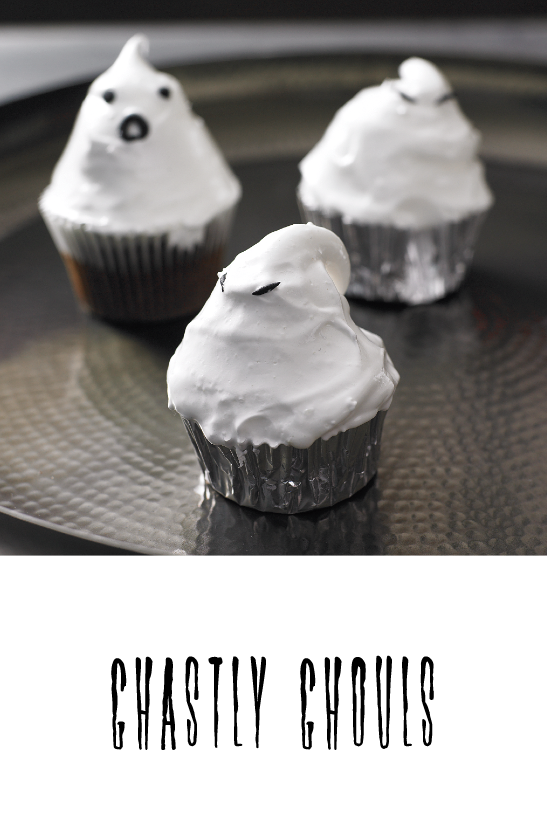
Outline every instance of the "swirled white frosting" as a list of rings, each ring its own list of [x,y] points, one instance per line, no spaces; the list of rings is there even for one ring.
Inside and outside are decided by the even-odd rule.
[[[433,64],[415,56],[403,62],[399,69],[400,79],[385,81],[382,85],[362,90],[338,111],[322,138],[300,164],[302,179],[298,194],[307,206],[340,215],[348,221],[388,224],[401,228],[421,228],[447,221],[455,221],[488,208],[492,202],[492,196],[485,181],[482,164],[477,158],[480,136],[461,111],[447,80]]]
[[[188,325],[183,341],[171,359],[167,376],[169,405],[183,417],[197,421],[212,444],[243,448],[249,444],[290,445],[305,449],[319,438],[328,439],[336,434],[361,425],[389,407],[399,377],[379,337],[358,328],[350,317],[348,303],[343,294],[349,283],[350,267],[346,250],[340,239],[330,231],[310,224],[289,226],[269,235],[239,256],[225,269],[201,313]]]
[[[173,243],[187,248],[202,239],[204,227],[211,219],[232,207],[240,196],[240,185],[228,166],[201,119],[194,115],[179,83],[174,77],[156,70],[147,62],[148,41],[140,34],[127,42],[114,64],[93,82],[82,105],[67,145],[53,172],[51,183],[41,197],[40,207],[51,214],[105,233],[148,233],[169,232]]]

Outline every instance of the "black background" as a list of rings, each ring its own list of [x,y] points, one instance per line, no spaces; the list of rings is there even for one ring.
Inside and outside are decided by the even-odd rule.
[[[384,0],[377,2],[366,0],[271,0],[264,2],[258,0],[163,0],[93,0],[86,2],[79,0],[50,0],[46,3],[35,0],[12,1],[0,5],[0,22],[50,22],[148,20],[267,19],[376,18],[390,18],[512,16],[547,14],[547,3],[540,0],[441,0],[437,2],[433,0]]]

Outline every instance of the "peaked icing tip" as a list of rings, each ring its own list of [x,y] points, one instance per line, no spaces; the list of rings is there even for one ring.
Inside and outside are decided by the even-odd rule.
[[[125,44],[113,65],[118,65],[137,60],[144,62],[148,67],[149,42],[148,38],[142,34],[136,34],[129,39]]]

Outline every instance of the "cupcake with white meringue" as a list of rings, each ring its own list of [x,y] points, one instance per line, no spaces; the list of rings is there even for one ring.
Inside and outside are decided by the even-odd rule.
[[[124,321],[158,321],[198,311],[214,287],[233,213],[240,196],[240,186],[200,118],[194,115],[177,79],[154,69],[147,61],[148,41],[139,34],[128,41],[113,65],[93,82],[82,105],[66,147],[53,172],[52,180],[40,198],[40,209],[66,265],[79,300],[86,309],[102,317]]]
[[[310,224],[290,226],[273,233],[240,255],[219,275],[219,282],[199,315],[188,325],[183,340],[171,360],[167,374],[169,405],[181,415],[197,452],[207,481],[219,492],[242,505],[265,511],[293,513],[331,505],[348,497],[367,484],[377,470],[382,425],[399,378],[380,338],[354,325],[344,293],[349,281],[350,263],[342,241],[330,231]]]
[[[404,61],[399,69],[400,78],[361,91],[338,111],[322,138],[299,165],[302,176],[298,196],[303,218],[336,231],[346,243],[352,264],[352,277],[348,296],[416,304],[436,300],[460,286],[470,262],[480,225],[493,200],[477,153],[481,136],[464,115],[446,78],[431,62],[415,57]]]

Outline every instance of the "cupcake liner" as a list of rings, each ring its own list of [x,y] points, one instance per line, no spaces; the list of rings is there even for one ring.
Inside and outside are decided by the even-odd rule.
[[[304,220],[329,229],[338,235],[347,247],[352,269],[350,284],[345,294],[349,297],[417,304],[433,302],[456,290],[461,284],[472,259],[476,239],[487,212],[477,213],[459,221],[449,222],[418,230],[400,229],[390,225],[347,222],[340,215],[328,215],[318,209],[310,209],[298,198],[299,207]]]
[[[386,412],[381,410],[372,420],[357,427],[338,434],[327,440],[317,439],[307,450],[284,445],[273,448],[265,443],[257,447],[249,446],[244,450],[214,445],[208,441],[197,421],[182,418],[198,456],[206,481],[219,493],[241,505],[266,512],[297,513],[333,505],[351,496],[366,485],[376,472],[379,457],[381,433]]]
[[[190,247],[181,247],[170,239],[172,231],[155,234],[108,234],[92,230],[85,225],[74,223],[43,210],[42,215],[65,264],[75,293],[83,308],[103,318],[125,322],[144,322],[163,321],[199,311],[215,286],[235,208],[232,207],[209,222],[204,230],[203,240]]]

